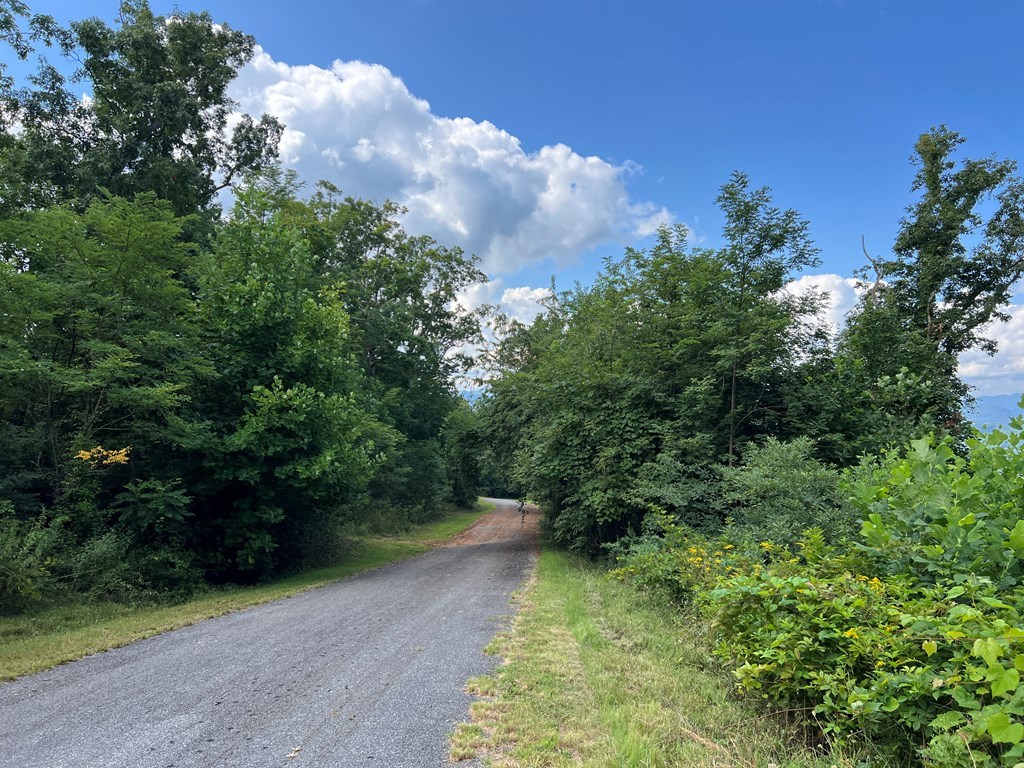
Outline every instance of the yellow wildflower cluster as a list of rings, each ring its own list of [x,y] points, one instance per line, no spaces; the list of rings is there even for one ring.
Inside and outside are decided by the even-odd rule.
[[[131,446],[129,445],[122,449],[116,450],[109,450],[105,449],[101,446],[97,446],[89,450],[83,450],[78,452],[75,457],[76,458],[89,463],[95,466],[108,466],[120,464],[126,464],[129,460]]]
[[[710,560],[705,549],[702,547],[689,546],[687,550],[686,562],[695,569],[707,572],[710,570]]]
[[[885,586],[876,576],[869,579],[863,575],[859,574],[854,577],[856,581],[864,583],[868,586],[868,588],[877,594],[882,594],[885,590]]]

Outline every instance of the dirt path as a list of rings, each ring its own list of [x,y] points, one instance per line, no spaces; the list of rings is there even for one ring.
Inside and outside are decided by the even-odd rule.
[[[196,766],[251,768],[270,766],[426,768],[447,765],[447,734],[465,715],[471,699],[462,691],[466,678],[488,672],[496,662],[480,653],[511,611],[510,595],[525,579],[535,560],[536,512],[522,521],[514,502],[493,499],[499,506],[445,546],[422,556],[281,601],[210,620],[0,686],[0,751],[4,764],[24,768],[182,768]]]
[[[445,546],[466,546],[494,542],[508,542],[527,541],[535,546],[538,534],[540,515],[539,510],[531,505],[526,505],[527,515],[523,517],[514,501],[505,499],[484,498],[483,501],[497,505],[501,513],[484,515],[472,525],[447,541]],[[511,505],[512,509],[511,515],[507,510]]]

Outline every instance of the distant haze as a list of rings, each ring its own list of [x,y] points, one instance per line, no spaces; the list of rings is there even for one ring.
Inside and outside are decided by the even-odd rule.
[[[1011,418],[1022,413],[1020,402],[1024,395],[1017,393],[1015,394],[983,396],[978,396],[974,408],[966,413],[978,427],[984,429],[991,429],[1007,426]]]

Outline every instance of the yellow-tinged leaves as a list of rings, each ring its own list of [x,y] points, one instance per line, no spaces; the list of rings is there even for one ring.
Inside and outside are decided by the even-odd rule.
[[[79,451],[74,457],[88,463],[94,466],[108,466],[128,463],[131,451],[130,445],[121,449],[113,450],[106,449],[101,446],[97,446],[91,449]]]

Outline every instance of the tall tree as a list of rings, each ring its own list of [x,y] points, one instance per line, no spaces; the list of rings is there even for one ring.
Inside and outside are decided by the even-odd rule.
[[[952,153],[966,141],[961,135],[942,126],[920,136],[912,160],[918,169],[911,189],[921,193],[920,199],[908,209],[909,216],[903,220],[894,247],[894,258],[882,263],[882,276],[886,283],[885,293],[895,302],[909,327],[946,355],[953,356],[976,346],[993,353],[996,344],[982,335],[983,328],[994,319],[1009,319],[1002,311],[1009,302],[1014,284],[1024,275],[1024,182],[1015,176],[1016,162],[991,158],[962,160],[958,167]],[[994,201],[994,211],[984,214],[978,208],[989,199]]]
[[[72,95],[60,70],[44,62],[28,88],[18,90],[10,108],[24,128],[20,141],[28,156],[25,168],[31,171],[38,195],[50,190],[59,197],[87,204],[102,189],[126,197],[148,190],[171,202],[177,216],[206,211],[214,204],[217,192],[247,172],[259,171],[275,158],[282,127],[273,117],[240,117],[229,132],[229,117],[236,105],[227,95],[227,86],[253,54],[254,39],[223,24],[215,24],[208,13],[180,13],[168,18],[154,15],[146,0],[124,0],[116,28],[96,18],[71,23],[70,39],[80,52],[81,67],[74,79],[85,81],[92,90],[88,99],[80,101]]]
[[[83,552],[106,550],[111,559],[88,567],[118,569],[133,562],[133,581],[154,584],[174,577],[190,560],[183,553],[188,509],[174,457],[188,441],[190,389],[195,381],[209,371],[196,335],[195,305],[185,284],[192,252],[179,240],[182,224],[166,204],[147,192],[130,201],[119,198],[96,200],[83,212],[57,206],[0,224],[0,285],[0,390],[0,436],[5,470],[0,475],[0,496],[12,500],[20,517],[35,517],[42,508],[52,510],[52,538],[64,537],[62,557],[79,548]],[[72,582],[89,570],[81,561],[77,566],[61,562]]]
[[[932,430],[963,434],[971,427],[962,414],[969,391],[958,375],[958,355],[974,347],[994,354],[997,344],[983,334],[990,322],[1008,319],[1005,312],[1015,285],[1024,273],[1024,182],[1014,175],[1015,162],[992,158],[955,160],[954,153],[966,139],[943,126],[920,135],[912,161],[918,167],[911,189],[921,194],[902,221],[891,258],[872,260],[876,273],[839,338],[839,354],[849,387],[841,384],[846,411],[868,391],[872,422],[883,416],[877,433],[861,425],[854,440],[867,450],[878,450],[889,442],[902,443]]]
[[[217,578],[258,577],[301,564],[311,551],[332,541],[346,504],[355,501],[395,440],[391,430],[373,418],[374,405],[365,398],[350,336],[350,321],[342,300],[344,285],[322,279],[317,259],[299,228],[291,225],[282,204],[288,202],[287,188],[255,184],[241,190],[229,221],[223,225],[203,263],[199,281],[202,330],[217,372],[196,395],[206,424],[193,445],[198,459],[191,485],[196,489],[198,546],[207,569]]]
[[[781,211],[773,206],[770,191],[766,188],[749,190],[749,177],[737,171],[719,193],[717,201],[726,218],[724,230],[726,245],[720,252],[726,269],[726,280],[720,297],[724,314],[720,321],[731,326],[731,341],[723,351],[727,355],[729,400],[729,414],[727,464],[733,466],[737,453],[737,428],[746,414],[742,413],[738,396],[744,375],[755,375],[774,363],[773,356],[785,353],[776,343],[784,339],[796,316],[816,312],[815,296],[798,299],[783,295],[783,289],[797,271],[820,264],[808,232],[808,223],[794,210]]]
[[[322,280],[343,284],[342,300],[350,317],[353,347],[370,395],[380,406],[379,416],[403,436],[402,442],[377,469],[370,494],[392,505],[430,509],[447,494],[442,431],[459,398],[453,387],[453,375],[465,369],[468,362],[463,352],[480,336],[480,314],[467,309],[458,299],[462,289],[485,279],[474,256],[465,255],[460,248],[445,248],[428,237],[408,235],[397,221],[402,209],[391,203],[378,204],[343,196],[337,188],[322,182],[308,203],[292,204],[293,221],[304,233],[318,261]]]

